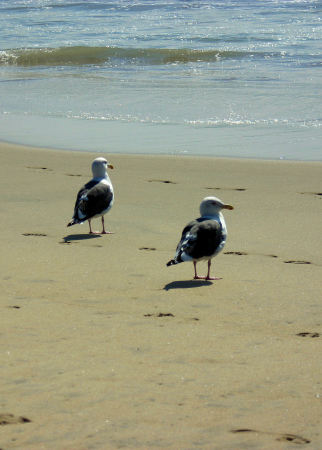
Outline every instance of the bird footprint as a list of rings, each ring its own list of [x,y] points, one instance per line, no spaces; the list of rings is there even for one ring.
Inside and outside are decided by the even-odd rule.
[[[168,184],[176,184],[178,183],[169,180],[153,179],[149,179],[148,182],[158,182]]]
[[[311,441],[307,439],[297,435],[289,434],[285,434],[276,438],[277,441],[282,441],[291,442],[295,444],[309,444],[310,442]]]
[[[321,198],[322,198],[322,192],[301,192],[300,194],[308,195],[312,195],[317,196]]]
[[[308,337],[315,338],[320,337],[320,334],[317,332],[301,332],[296,334],[298,335],[296,336],[304,337]]]
[[[24,233],[21,235],[26,236],[33,236],[42,237],[47,236],[47,234],[41,233]]]
[[[154,317],[152,316],[159,317],[176,317],[171,313],[161,313],[155,314],[147,313],[149,314],[145,314],[144,317]]]
[[[247,253],[246,252],[238,251],[230,251],[228,252],[224,252],[224,254],[231,255],[237,255],[241,256],[243,255],[247,255]]]
[[[246,188],[228,188],[212,187],[205,187],[205,189],[210,190],[222,190],[239,191],[246,191]]]
[[[46,170],[51,171],[54,169],[50,169],[46,167],[36,166],[26,166],[26,168],[31,169],[42,170]]]
[[[302,260],[285,260],[284,263],[289,264],[301,264],[306,265],[315,264],[310,261]],[[243,251],[228,251],[223,253],[226,255],[234,255],[243,256],[248,255],[248,253]],[[261,254],[261,256],[269,257],[274,258],[278,258],[278,256],[274,254]]]
[[[309,261],[301,260],[286,260],[288,261],[284,261],[284,263],[291,264],[313,264]]]
[[[281,441],[290,442],[296,444],[309,444],[311,441],[308,439],[298,435],[286,433],[287,434],[283,434],[268,432],[255,430],[251,429],[243,428],[241,429],[235,429],[230,431],[233,433],[253,433],[270,435],[275,436],[276,441]]]
[[[25,417],[20,416],[16,416],[12,414],[1,414],[0,412],[0,425],[6,425],[22,423],[27,423],[31,422],[31,420]]]

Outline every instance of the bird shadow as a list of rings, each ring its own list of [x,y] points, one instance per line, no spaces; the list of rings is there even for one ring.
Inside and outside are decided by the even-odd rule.
[[[207,280],[182,280],[178,281],[174,281],[169,283],[165,285],[163,289],[167,291],[173,289],[183,289],[201,287],[205,286],[209,286],[213,284],[211,281]]]
[[[63,241],[66,243],[69,243],[73,241],[78,241],[91,239],[100,238],[101,236],[102,235],[88,234],[73,234],[63,237]]]

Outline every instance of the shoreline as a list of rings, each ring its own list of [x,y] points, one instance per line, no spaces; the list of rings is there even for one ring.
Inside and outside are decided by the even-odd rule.
[[[3,225],[0,241],[2,250],[0,307],[3,318],[0,362],[4,369],[0,413],[2,423],[1,448],[86,450],[92,448],[177,448],[230,449],[239,448],[284,449],[286,444],[310,444],[315,448],[322,447],[320,420],[321,398],[319,351],[322,337],[320,288],[322,271],[321,240],[321,184],[322,162],[183,157],[175,155],[139,155],[109,154],[108,158],[115,168],[109,172],[115,191],[115,202],[105,220],[113,235],[89,236],[87,224],[65,228],[72,214],[77,191],[91,177],[90,165],[95,156],[85,152],[32,148],[1,142],[0,146]],[[193,266],[189,262],[166,268],[166,262],[173,256],[183,225],[197,216],[200,199],[213,194],[236,208],[224,214],[229,237],[224,251],[213,260],[213,274],[223,279],[212,282],[192,280]],[[206,264],[200,262],[200,272],[206,271]]]
[[[169,153],[149,153],[145,152],[139,153],[132,152],[128,153],[124,152],[105,152],[92,150],[88,150],[66,149],[42,146],[28,145],[4,140],[0,140],[0,147],[9,146],[29,150],[35,149],[38,150],[52,151],[63,152],[91,154],[95,153],[104,156],[104,155],[127,156],[131,157],[132,156],[142,157],[146,156],[157,157],[174,157],[211,159],[256,161],[265,162],[273,162],[318,163],[322,163],[322,159],[307,159],[303,160],[297,159],[277,158],[237,156],[230,156],[202,154]]]

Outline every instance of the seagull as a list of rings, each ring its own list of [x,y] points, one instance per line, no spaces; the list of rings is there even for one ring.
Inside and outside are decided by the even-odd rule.
[[[223,249],[226,242],[227,235],[227,231],[224,217],[221,211],[224,209],[233,210],[233,206],[224,203],[219,199],[215,197],[205,197],[200,204],[200,217],[188,223],[182,231],[181,239],[177,246],[174,258],[167,263],[167,267],[173,265],[187,261],[192,261],[194,265],[194,279],[217,280],[221,278],[211,277],[210,275],[211,259],[219,253]],[[197,262],[203,260],[208,260],[208,271],[206,277],[198,276],[197,271]]]
[[[93,160],[92,167],[93,178],[79,190],[75,204],[74,210],[74,214],[71,220],[67,225],[67,227],[77,224],[80,224],[87,220],[89,224],[89,234],[108,234],[112,233],[105,230],[104,220],[104,216],[112,207],[114,200],[114,193],[112,184],[107,172],[107,168],[113,169],[113,166],[107,162],[105,158],[100,157]],[[93,231],[91,225],[91,220],[97,217],[101,217],[102,223],[102,231],[101,233]]]

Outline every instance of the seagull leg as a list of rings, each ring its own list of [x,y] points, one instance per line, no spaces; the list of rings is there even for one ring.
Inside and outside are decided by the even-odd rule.
[[[100,234],[113,234],[113,232],[106,231],[105,229],[104,216],[101,216],[102,224],[102,233]]]
[[[89,218],[88,220],[90,232],[89,230],[89,234],[101,234],[98,232],[96,232],[92,230],[91,225],[91,221]]]
[[[210,277],[210,275],[211,261],[209,258],[208,263],[208,268],[207,277],[206,275],[205,280],[219,280],[223,278],[214,277]]]
[[[197,263],[196,261],[193,261],[194,267],[194,279],[205,279],[205,277],[202,277],[197,275],[197,271],[196,267]]]

